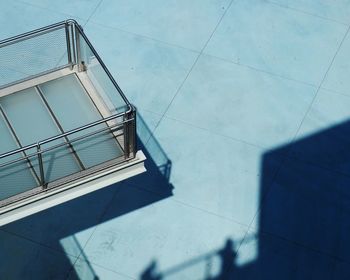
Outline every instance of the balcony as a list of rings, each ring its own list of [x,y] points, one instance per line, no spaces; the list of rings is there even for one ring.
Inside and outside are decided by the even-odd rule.
[[[7,39],[0,42],[0,225],[7,223],[133,176],[145,171],[144,164],[145,156],[136,147],[136,110],[128,101],[78,24],[73,19],[62,22]]]

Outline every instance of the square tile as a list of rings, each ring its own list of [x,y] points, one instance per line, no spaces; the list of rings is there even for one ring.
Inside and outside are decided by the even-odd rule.
[[[150,263],[155,262],[159,272],[165,271],[188,260],[220,248],[227,238],[237,241],[243,238],[247,228],[221,218],[167,199],[157,203],[129,213],[117,219],[109,221],[99,226],[85,248],[86,258],[91,262],[122,274],[137,278],[141,276],[149,267]],[[146,196],[155,196],[152,193],[131,187],[123,189],[114,200],[113,205],[105,215],[109,215],[115,211],[119,212],[121,207],[131,203],[139,203],[143,200],[151,199]],[[130,199],[130,192],[134,193],[134,199]]]
[[[109,26],[119,28],[126,31],[142,35],[172,44],[199,51],[203,48],[231,1],[229,0],[220,0],[216,1],[206,0],[194,0],[190,1],[182,0],[171,0],[165,2],[161,0],[150,1],[144,0],[143,1],[137,0],[128,1],[126,6],[125,1],[117,0],[104,0],[90,21]]]
[[[260,0],[236,0],[230,8],[212,37],[204,52],[219,57],[289,78],[315,85],[319,85],[323,78],[347,30],[345,25],[315,17]]]
[[[95,24],[89,23],[84,29],[109,69],[128,98],[137,108],[142,109],[161,114],[162,115],[199,54],[180,48],[174,47],[113,29],[99,26]]]
[[[0,263],[1,261],[0,270],[0,274],[2,279],[57,279],[63,279],[67,276],[72,263],[74,263],[75,258],[48,248],[6,232],[0,230]]]
[[[20,34],[38,28],[61,21],[67,19],[67,16],[56,12],[50,12],[50,13],[43,9],[26,4],[14,1],[6,0],[2,0],[0,4],[0,25],[7,28],[0,28],[0,40]]]
[[[350,10],[349,0],[336,0],[338,1],[330,0],[315,1],[313,0],[267,0],[270,2],[285,6],[286,7],[299,10],[308,13],[329,19],[341,22],[345,24],[349,24],[350,22],[349,16]]]
[[[174,187],[173,191],[174,199],[236,221],[245,225],[249,225],[257,211],[262,194],[260,186],[261,182],[261,161],[264,150],[250,145],[221,136],[212,133],[183,123],[165,118],[156,130],[155,136],[163,147],[166,154],[173,163],[170,176],[170,182]],[[266,174],[264,183],[269,184],[282,159],[282,155],[271,157],[265,167]],[[138,186],[153,190],[157,182],[156,180],[144,180],[138,182]]]
[[[296,132],[316,91],[316,88],[277,77],[207,56],[202,56],[199,60],[169,109],[167,116],[209,129],[215,133],[219,133],[237,139],[263,147],[272,147],[290,141]]]
[[[17,1],[44,8],[56,12],[60,12],[71,16],[76,17],[87,20],[95,10],[100,1],[101,0],[77,0],[73,1],[67,0],[54,1],[46,0],[30,0],[32,1],[24,0],[19,0]]]

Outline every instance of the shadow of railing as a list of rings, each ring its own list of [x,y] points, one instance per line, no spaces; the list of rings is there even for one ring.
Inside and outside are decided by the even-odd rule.
[[[241,242],[249,242],[250,238],[246,238],[243,240],[237,240],[227,239],[223,247],[191,259],[182,263],[176,265],[168,269],[159,272],[156,260],[153,260],[145,269],[141,274],[139,278],[141,280],[159,280],[182,279],[218,280],[235,279],[234,277],[239,269],[236,259],[237,255],[236,250]]]
[[[144,152],[147,158],[145,163],[147,172],[119,183],[110,186],[38,213],[4,226],[0,228],[0,244],[6,244],[6,246],[0,246],[0,274],[2,279],[26,279],[30,278],[41,279],[63,279],[68,276],[63,274],[70,268],[70,279],[97,279],[99,279],[89,263],[88,257],[84,255],[84,244],[79,244],[75,234],[94,227],[109,220],[113,219],[171,196],[173,187],[169,182],[171,170],[171,162],[139,114],[137,115],[138,123],[138,148]],[[77,255],[86,263],[85,268],[90,271],[85,272],[83,278],[76,272],[72,266]],[[133,184],[137,184],[138,180],[142,181],[148,191],[156,195],[140,195],[140,191],[135,194],[135,188],[129,188]],[[117,197],[122,195],[120,205],[109,208],[109,204]],[[26,239],[30,244],[23,247],[18,247],[18,240]]]

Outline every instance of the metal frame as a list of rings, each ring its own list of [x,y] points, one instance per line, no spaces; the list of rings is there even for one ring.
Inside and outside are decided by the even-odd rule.
[[[72,70],[76,66],[79,71],[84,71],[85,66],[82,60],[80,45],[80,39],[83,39],[95,57],[122,98],[126,105],[126,111],[105,117],[99,120],[65,132],[60,128],[61,134],[51,137],[23,147],[18,143],[20,148],[5,153],[0,155],[0,159],[4,159],[13,155],[18,154],[22,155],[17,159],[0,164],[0,169],[4,167],[23,160],[27,161],[30,165],[32,170],[35,172],[29,158],[38,157],[40,175],[35,173],[36,177],[40,184],[39,188],[35,188],[28,192],[29,194],[45,191],[50,188],[50,185],[57,187],[64,184],[59,181],[65,182],[75,174],[50,182],[46,182],[43,159],[43,154],[60,146],[67,145],[74,151],[73,147],[71,143],[101,133],[102,130],[110,130],[112,129],[123,130],[123,158],[116,161],[119,164],[134,159],[136,155],[136,109],[131,105],[92,45],[84,33],[82,28],[74,19],[67,20],[0,41],[0,48],[13,44],[60,29],[64,29],[66,33],[66,45],[68,57],[67,64],[36,74],[2,86],[0,84],[0,90],[43,76],[68,67]],[[103,123],[107,124],[106,128],[100,129],[75,138],[70,141],[67,137],[96,126]],[[23,193],[22,193],[0,201],[0,208],[23,198]],[[65,140],[63,143],[43,149],[43,145],[47,144],[62,138]],[[85,176],[91,175],[91,172],[96,172],[96,168],[83,168]],[[37,86],[35,86],[39,95],[44,103],[47,105],[43,96]],[[49,106],[47,107],[57,126],[57,120]],[[36,149],[36,153],[26,154],[30,149]],[[110,121],[113,121],[113,125],[110,125]],[[123,120],[118,122],[119,117]]]

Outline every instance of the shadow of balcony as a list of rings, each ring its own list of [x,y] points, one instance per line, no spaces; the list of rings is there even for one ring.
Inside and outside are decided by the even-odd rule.
[[[67,275],[67,270],[70,270],[70,279],[98,279],[98,277],[89,264],[88,259],[84,255],[84,244],[79,243],[75,237],[76,234],[95,227],[103,223],[171,196],[173,187],[169,182],[171,170],[171,162],[139,114],[137,118],[138,130],[138,149],[142,150],[147,158],[145,163],[147,172],[122,182],[107,187],[76,199],[72,200],[4,226],[0,228],[0,263],[0,274],[2,279],[64,279]],[[139,196],[139,192],[135,195],[134,188],[130,187],[137,180],[142,180],[147,186],[147,190],[158,195]],[[78,255],[86,262],[88,270],[82,278],[75,271],[72,265]],[[110,209],[109,205],[116,197],[123,203]]]

